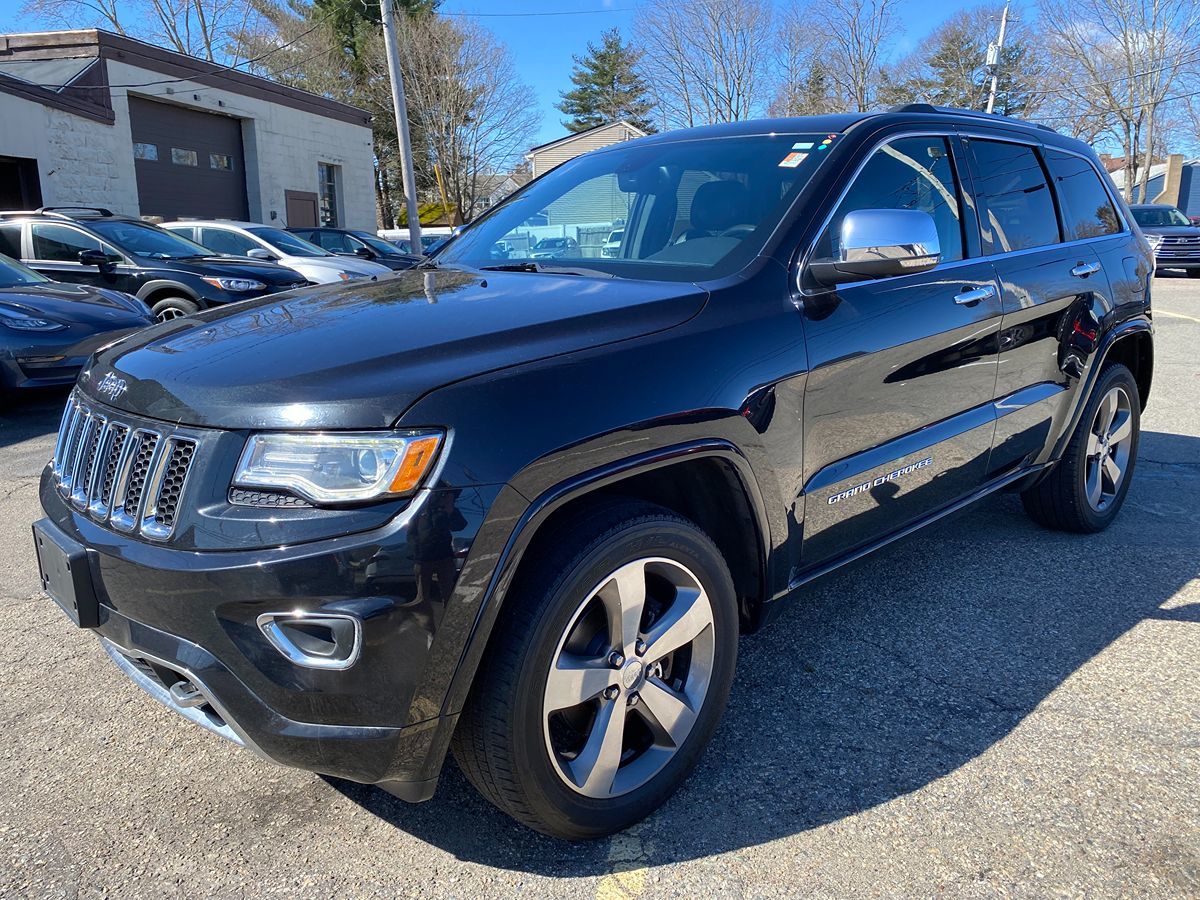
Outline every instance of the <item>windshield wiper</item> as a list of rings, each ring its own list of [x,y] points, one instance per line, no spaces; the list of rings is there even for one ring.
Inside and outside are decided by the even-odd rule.
[[[614,278],[615,276],[611,273],[589,268],[547,265],[528,261],[486,266],[481,266],[479,270],[488,271],[526,272],[536,273]]]

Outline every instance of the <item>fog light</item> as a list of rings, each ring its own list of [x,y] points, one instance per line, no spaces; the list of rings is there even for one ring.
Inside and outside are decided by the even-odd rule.
[[[339,670],[347,669],[355,663],[360,655],[362,639],[361,622],[356,616],[339,613],[313,613],[289,611],[262,614],[257,617],[257,625],[274,648],[292,663],[309,668]]]

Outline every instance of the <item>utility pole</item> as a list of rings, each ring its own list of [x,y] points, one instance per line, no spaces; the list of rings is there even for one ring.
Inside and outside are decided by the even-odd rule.
[[[997,43],[988,45],[987,63],[992,70],[989,97],[986,108],[987,113],[992,113],[994,108],[997,90],[999,62],[1004,43],[1009,11],[1009,4],[1007,1],[1002,14]]]
[[[402,74],[396,35],[392,0],[380,0],[382,27],[387,54],[394,113],[396,121],[402,177],[402,186],[404,191],[411,253],[422,253],[420,224],[412,162],[411,144]]]

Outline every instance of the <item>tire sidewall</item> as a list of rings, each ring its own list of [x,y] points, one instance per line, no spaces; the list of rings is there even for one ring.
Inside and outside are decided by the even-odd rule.
[[[514,709],[514,753],[521,779],[531,781],[529,793],[539,818],[557,828],[585,836],[610,833],[649,814],[669,798],[698,762],[724,710],[730,690],[736,660],[738,625],[736,596],[731,579],[715,547],[704,536],[680,522],[641,522],[584,551],[551,587],[547,605],[532,636],[519,671]],[[583,599],[601,580],[624,564],[643,557],[665,557],[680,562],[698,577],[713,606],[715,648],[712,678],[696,722],[680,750],[648,783],[620,797],[600,800],[579,794],[564,783],[545,747],[542,716],[545,682],[559,643]]]
[[[1074,489],[1077,493],[1080,512],[1092,530],[1098,531],[1107,527],[1119,513],[1132,482],[1140,443],[1140,412],[1137,385],[1129,369],[1123,365],[1114,365],[1103,373],[1088,403],[1081,420],[1073,451],[1076,455],[1075,466]],[[1130,401],[1132,432],[1129,461],[1124,477],[1116,494],[1104,510],[1098,511],[1093,508],[1087,498],[1086,480],[1087,476],[1087,442],[1099,407],[1105,395],[1114,387],[1119,385],[1124,388]]]
[[[198,303],[183,296],[172,296],[163,298],[153,304],[151,311],[157,319],[161,311],[170,308],[180,310],[185,315],[191,315],[199,311],[200,307]]]

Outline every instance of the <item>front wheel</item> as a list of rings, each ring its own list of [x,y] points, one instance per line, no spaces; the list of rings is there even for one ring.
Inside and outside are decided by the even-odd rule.
[[[635,823],[664,803],[695,767],[725,707],[734,671],[738,625],[736,597],[728,569],[713,542],[693,524],[660,507],[628,502],[604,507],[557,530],[559,536],[513,584],[455,735],[454,754],[466,776],[489,801],[524,824],[555,837],[576,839],[602,837]]]
[[[1140,405],[1137,384],[1130,370],[1125,365],[1115,364],[1104,370],[1062,458],[1041,482],[1022,493],[1023,506],[1034,521],[1052,529],[1084,533],[1100,532],[1115,519],[1128,491],[1137,457],[1140,435]]]
[[[162,322],[168,321],[178,318],[191,315],[199,311],[199,305],[195,302],[184,297],[175,296],[161,299],[153,304],[152,311],[157,321]]]
[[[1193,268],[1186,270],[1188,277],[1193,278],[1200,278],[1200,269]]]

